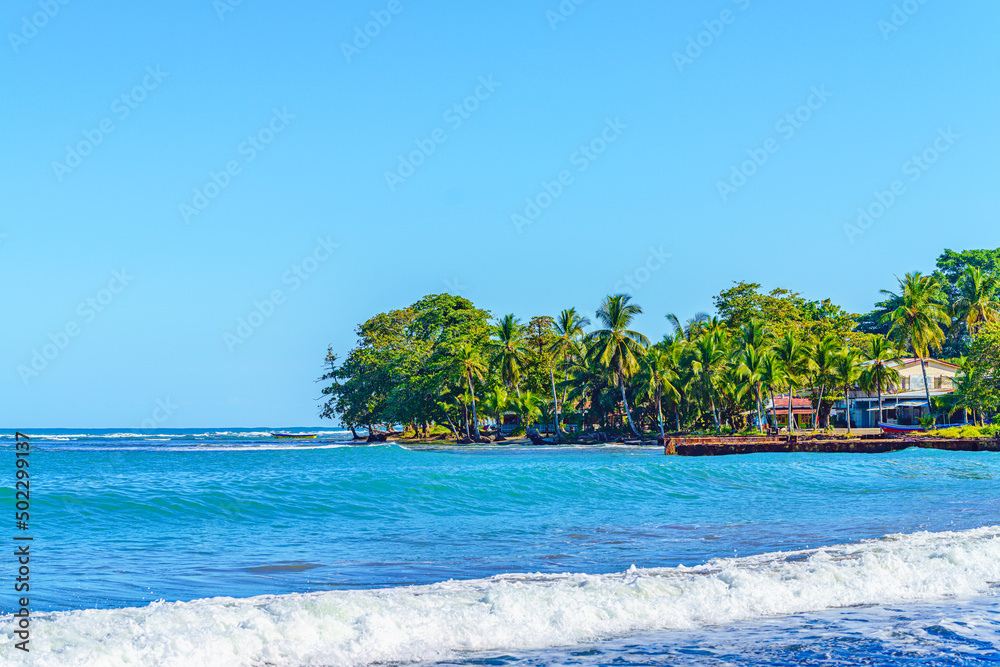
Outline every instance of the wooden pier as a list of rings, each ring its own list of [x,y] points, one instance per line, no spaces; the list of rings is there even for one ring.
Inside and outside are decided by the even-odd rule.
[[[800,452],[823,453],[885,453],[916,447],[955,451],[1000,451],[1000,439],[952,439],[914,436],[898,438],[840,438],[808,436],[715,436],[711,437],[682,437],[668,438],[665,444],[665,454],[685,456],[711,456],[762,453],[789,453]]]

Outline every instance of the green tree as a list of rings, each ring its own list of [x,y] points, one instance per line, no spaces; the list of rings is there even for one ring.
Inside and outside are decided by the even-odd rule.
[[[863,372],[862,379],[862,385],[869,389],[874,388],[878,393],[879,422],[884,418],[883,405],[883,391],[890,387],[898,387],[900,380],[900,375],[895,367],[902,361],[898,352],[888,339],[879,336],[872,343],[871,351],[866,355],[867,365]]]
[[[844,391],[845,403],[845,412],[847,423],[848,435],[852,428],[850,411],[850,390],[861,377],[863,358],[859,350],[846,347],[836,358],[833,370],[834,376]]]
[[[811,365],[807,348],[799,338],[792,331],[788,331],[776,344],[773,349],[774,354],[782,369],[782,376],[789,391],[788,412],[788,432],[792,433],[794,421],[793,410],[794,395],[797,389],[801,388],[804,379],[808,377],[808,373]]]
[[[695,376],[699,379],[699,383],[708,400],[717,432],[721,432],[721,424],[715,398],[715,379],[723,370],[727,362],[728,355],[723,337],[717,334],[706,333],[693,343],[690,349],[691,355],[691,366]]]
[[[477,440],[481,438],[479,427],[474,386],[474,380],[483,381],[487,368],[478,351],[468,341],[463,341],[456,346],[453,352],[453,357],[467,383],[472,406],[474,433]],[[471,433],[466,435],[472,437]]]
[[[492,339],[490,343],[493,363],[498,367],[502,382],[509,388],[514,388],[519,397],[520,391],[519,386],[521,371],[527,360],[528,352],[523,339],[523,330],[517,318],[512,314],[508,314],[497,320],[492,330]]]
[[[920,360],[928,408],[931,406],[930,390],[927,378],[925,359],[929,357],[930,350],[940,348],[945,339],[944,328],[948,327],[951,320],[948,314],[940,284],[936,278],[922,275],[920,272],[908,273],[903,279],[899,279],[900,291],[899,295],[886,291],[882,292],[899,300],[900,304],[895,310],[884,317],[884,321],[891,323],[889,334],[901,348],[911,348]]]
[[[982,325],[1000,322],[1000,305],[996,298],[997,290],[1000,283],[996,274],[986,273],[976,266],[968,266],[959,285],[958,298],[955,303],[954,309],[956,322],[964,323],[970,335],[974,337]]]
[[[596,313],[597,319],[604,328],[593,332],[588,337],[590,348],[588,354],[592,359],[611,372],[619,388],[629,426],[636,437],[641,437],[633,423],[625,391],[626,380],[635,374],[640,368],[640,361],[649,342],[643,334],[629,329],[635,317],[643,312],[640,306],[630,303],[631,298],[628,294],[608,295]]]

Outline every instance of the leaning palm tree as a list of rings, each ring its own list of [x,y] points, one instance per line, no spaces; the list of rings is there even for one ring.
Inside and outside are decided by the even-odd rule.
[[[971,336],[976,336],[980,327],[984,324],[1000,322],[1000,304],[996,297],[1000,282],[996,274],[983,272],[979,267],[970,266],[966,268],[960,287],[960,295],[954,305],[956,322],[963,322]]]
[[[799,389],[810,368],[811,364],[806,346],[802,342],[793,332],[789,331],[778,342],[773,349],[776,358],[782,367],[785,383],[788,388],[788,432],[792,434],[794,421],[793,412],[793,399],[795,390]]]
[[[629,427],[636,437],[641,437],[633,423],[625,391],[625,382],[640,369],[640,361],[649,342],[644,335],[628,328],[636,317],[643,312],[640,306],[630,303],[631,298],[628,294],[608,295],[596,313],[597,319],[604,328],[593,332],[588,336],[589,348],[588,354],[592,359],[612,373],[620,391]]]
[[[900,300],[901,304],[893,311],[884,315],[881,321],[892,324],[888,335],[903,349],[911,348],[920,361],[926,395],[928,410],[931,409],[930,389],[927,379],[925,359],[929,357],[930,350],[939,348],[943,345],[945,338],[943,327],[947,328],[951,322],[940,283],[935,277],[922,275],[919,271],[905,275],[904,279],[898,279],[900,287],[900,295],[884,290],[883,293]]]
[[[521,369],[524,365],[528,357],[528,351],[523,340],[523,331],[518,319],[512,314],[508,314],[498,319],[492,329],[492,338],[489,346],[492,353],[492,362],[499,368],[501,379],[507,387],[513,387],[520,397],[519,381]]]
[[[455,347],[453,355],[454,360],[468,384],[468,389],[472,407],[472,419],[476,439],[481,438],[479,429],[475,395],[474,390],[474,379],[482,381],[487,369],[477,350],[469,342],[461,342]]]
[[[862,380],[865,385],[876,389],[878,395],[879,423],[883,418],[883,389],[899,386],[900,375],[895,367],[902,362],[899,354],[889,340],[881,336],[873,340],[870,354],[866,354],[867,366],[863,372]]]
[[[840,387],[844,388],[845,398],[845,413],[847,422],[848,436],[851,432],[850,399],[850,388],[855,385],[862,375],[862,364],[863,358],[859,350],[851,348],[845,348],[836,358],[833,368],[833,374]]]

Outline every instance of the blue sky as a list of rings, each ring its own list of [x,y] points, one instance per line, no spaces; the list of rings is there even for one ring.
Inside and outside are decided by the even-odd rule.
[[[638,327],[655,340],[669,329],[664,314],[711,310],[711,296],[740,278],[832,300],[855,312],[867,311],[896,273],[931,268],[941,249],[997,248],[1000,56],[994,34],[1000,10],[994,2],[887,1],[808,3],[717,0],[689,3],[575,1],[281,3],[223,0],[82,3],[70,0],[9,0],[0,12],[4,205],[0,225],[5,314],[0,390],[0,425],[7,427],[134,427],[169,412],[162,427],[317,425],[317,379],[327,346],[349,350],[357,322],[430,293],[455,292],[496,313],[553,314],[570,305],[591,314],[604,295],[625,289],[646,309]],[[859,206],[878,214],[858,227]]]

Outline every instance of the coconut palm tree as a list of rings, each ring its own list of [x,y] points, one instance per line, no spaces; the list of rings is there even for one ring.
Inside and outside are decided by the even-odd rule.
[[[671,323],[674,330],[675,338],[680,337],[689,342],[693,341],[711,319],[707,313],[702,312],[698,312],[692,319],[688,320],[686,324],[682,324],[677,315],[669,312],[666,317]]]
[[[762,387],[766,387],[770,396],[771,404],[771,424],[776,429],[778,425],[776,415],[776,405],[774,399],[774,392],[776,387],[782,386],[785,381],[785,376],[783,368],[776,355],[770,349],[761,357],[760,368],[760,382]]]
[[[1000,302],[997,301],[996,296],[1000,281],[996,274],[983,272],[979,267],[971,266],[966,268],[960,287],[960,295],[955,304],[954,309],[956,322],[964,322],[970,335],[974,337],[983,324],[1000,322]]]
[[[507,411],[509,404],[509,397],[505,388],[501,386],[496,386],[483,397],[481,403],[484,413],[494,418],[497,428],[497,434],[499,435],[501,431],[504,413]]]
[[[863,373],[862,380],[864,385],[875,388],[878,394],[879,421],[883,420],[883,389],[890,387],[898,387],[900,375],[895,366],[901,363],[900,355],[888,339],[880,336],[872,341],[871,353],[865,355],[868,364]]]
[[[761,391],[762,369],[764,356],[753,346],[747,345],[739,354],[737,358],[738,363],[737,372],[749,385],[755,401],[758,430],[763,434],[763,423]]]
[[[481,438],[478,422],[476,400],[474,390],[474,379],[482,381],[487,369],[477,350],[469,342],[461,342],[454,348],[453,357],[468,384],[468,389],[471,400],[473,416],[472,420],[476,439]]]
[[[557,358],[563,362],[566,383],[563,388],[563,404],[567,400],[568,394],[569,367],[571,359],[581,353],[581,340],[584,334],[583,327],[590,325],[590,320],[578,314],[574,307],[561,311],[555,322],[556,337],[551,344],[548,351],[552,356],[552,364],[550,364],[550,376],[553,392],[553,403],[555,407],[556,434],[561,436],[559,428],[559,412],[558,399],[555,388],[554,371],[554,363]]]
[[[524,365],[528,357],[528,351],[523,340],[523,331],[518,319],[512,314],[508,314],[497,320],[492,329],[493,338],[490,343],[490,347],[492,354],[492,361],[500,370],[501,379],[507,387],[513,387],[520,397],[519,381],[521,369]]]
[[[717,334],[705,333],[691,345],[691,366],[709,402],[717,432],[721,432],[721,424],[715,400],[714,378],[724,369],[727,359],[727,353],[723,338]]]
[[[929,355],[931,349],[938,349],[943,345],[945,338],[943,327],[947,328],[951,322],[940,283],[937,278],[922,275],[919,271],[905,275],[904,279],[898,279],[900,287],[900,295],[884,290],[883,293],[899,300],[901,304],[893,311],[881,317],[884,323],[891,323],[889,334],[902,349],[911,348],[920,361],[926,395],[928,410],[931,409],[930,389],[927,379],[925,360]]]
[[[659,346],[653,346],[647,349],[646,354],[643,360],[646,370],[645,378],[646,380],[645,391],[655,402],[661,439],[665,441],[665,434],[663,425],[662,402],[664,395],[670,396],[675,402],[680,398],[680,392],[674,383],[679,379],[672,350],[666,350]]]
[[[812,359],[816,382],[814,386],[819,385],[819,393],[817,405],[814,417],[813,430],[819,429],[820,414],[822,407],[822,402],[826,388],[841,343],[831,335],[816,343],[811,350]]]
[[[845,411],[847,422],[848,434],[851,434],[850,400],[850,388],[855,385],[862,375],[862,364],[863,358],[859,350],[851,348],[846,348],[836,357],[833,369],[833,374],[840,387],[844,388],[845,398]]]
[[[773,349],[776,359],[780,363],[783,373],[783,377],[788,388],[789,397],[788,404],[788,432],[792,432],[794,423],[793,410],[793,401],[795,391],[800,388],[803,380],[807,375],[811,362],[805,344],[790,330],[777,343]]]
[[[640,306],[630,303],[631,298],[628,294],[608,295],[595,315],[603,328],[588,335],[589,349],[588,355],[600,365],[611,371],[620,390],[629,426],[636,437],[641,437],[633,423],[625,391],[625,381],[640,369],[640,361],[649,342],[644,335],[628,328],[636,317],[643,312]]]

